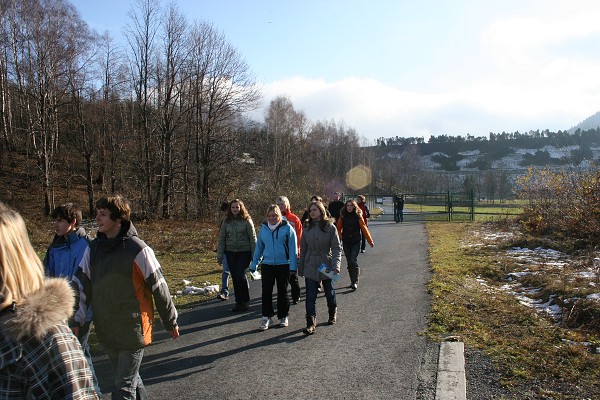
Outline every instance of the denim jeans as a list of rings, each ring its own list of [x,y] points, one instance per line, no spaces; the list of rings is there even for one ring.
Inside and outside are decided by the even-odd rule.
[[[306,295],[306,314],[309,316],[316,316],[316,301],[319,285],[320,282],[322,282],[327,302],[328,310],[335,309],[337,306],[335,288],[334,288],[332,280],[326,279],[319,282],[319,281],[315,281],[305,277]]]
[[[262,278],[262,316],[270,317],[274,316],[273,301],[272,297],[274,284],[277,283],[277,315],[279,319],[281,319],[288,316],[290,305],[288,294],[289,264],[281,265],[270,265],[262,264],[261,268]]]
[[[249,267],[251,260],[251,251],[232,252],[226,251],[225,254],[227,258],[227,261],[231,275],[234,289],[235,302],[239,304],[245,303],[249,303],[250,299],[249,294],[249,287],[246,273]]]
[[[146,391],[139,373],[139,369],[143,358],[144,348],[133,350],[116,349],[106,348],[106,352],[112,366],[114,375],[114,388],[111,399],[114,400],[144,400],[148,399]]]
[[[225,257],[224,256],[222,265],[223,269],[222,274],[222,284],[221,293],[227,296],[229,295],[228,285],[228,281],[230,276],[230,271],[229,266],[227,261],[227,257]]]
[[[91,332],[92,322],[88,321],[81,326],[79,332],[79,336],[78,338],[83,352],[88,362],[92,375],[93,379],[93,383],[96,391],[99,395],[101,393],[98,380],[93,366],[91,352],[90,354],[89,337]]]
[[[358,267],[357,257],[360,251],[361,246],[361,242],[357,242],[353,243],[343,242],[343,249],[347,262],[347,268],[349,269]]]

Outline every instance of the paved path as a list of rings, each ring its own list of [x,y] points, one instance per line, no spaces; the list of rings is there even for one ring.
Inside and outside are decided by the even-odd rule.
[[[430,303],[426,288],[430,275],[427,260],[427,242],[424,225],[420,223],[371,223],[375,247],[358,256],[363,273],[357,292],[350,291],[344,256],[342,260],[342,279],[337,283],[338,323],[328,327],[326,301],[322,294],[317,299],[318,324],[316,334],[306,337],[301,333],[305,323],[304,295],[298,305],[291,306],[289,328],[274,327],[264,332],[257,330],[260,320],[260,282],[251,282],[251,307],[249,313],[231,313],[233,302],[212,300],[180,315],[181,337],[173,342],[161,328],[155,336],[155,343],[147,349],[140,371],[151,399],[199,398],[232,399],[263,399],[267,398],[298,399],[322,398],[335,399],[433,399],[437,364],[437,346],[430,343],[419,333],[425,330]],[[106,359],[100,358],[95,362],[104,392],[110,390],[110,377]]]

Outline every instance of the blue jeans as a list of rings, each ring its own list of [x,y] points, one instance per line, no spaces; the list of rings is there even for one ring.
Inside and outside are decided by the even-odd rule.
[[[321,281],[322,282],[327,302],[328,310],[331,310],[337,307],[335,288],[334,288],[332,280],[328,279],[320,281],[315,281],[305,277],[306,295],[306,314],[309,316],[316,316],[316,300],[319,286]]]
[[[97,393],[100,394],[101,392],[99,387],[99,383],[93,366],[91,352],[90,354],[89,338],[91,331],[92,322],[88,321],[81,326],[79,332],[79,336],[78,338],[83,352],[87,360],[92,374],[94,386]]]
[[[224,256],[222,265],[223,269],[222,274],[222,284],[221,293],[227,296],[229,295],[228,284],[229,277],[230,275],[230,271],[229,266],[227,261],[227,257],[225,257]]]
[[[111,400],[120,400],[144,400],[148,399],[146,391],[139,373],[139,369],[142,361],[144,348],[135,350],[113,349],[106,348],[106,352],[112,366],[114,375],[114,389]]]

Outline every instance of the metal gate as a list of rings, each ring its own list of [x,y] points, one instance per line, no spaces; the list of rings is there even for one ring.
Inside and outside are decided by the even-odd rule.
[[[474,192],[442,192],[440,193],[411,193],[389,194],[364,194],[366,203],[371,215],[371,220],[382,221],[408,222],[413,221],[474,221]],[[342,197],[343,201],[354,199],[359,195],[345,193]]]

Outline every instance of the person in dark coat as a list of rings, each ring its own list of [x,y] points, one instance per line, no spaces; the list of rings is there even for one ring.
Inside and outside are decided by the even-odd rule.
[[[358,288],[360,272],[360,268],[357,259],[361,245],[361,237],[365,237],[371,247],[375,246],[373,240],[367,226],[362,217],[362,212],[357,203],[353,200],[347,200],[337,224],[338,233],[341,239],[345,256],[347,261],[347,267],[351,282],[351,287],[354,291]]]
[[[145,347],[151,343],[154,325],[154,304],[164,327],[174,339],[179,338],[178,316],[160,265],[151,247],[139,238],[136,230],[130,219],[130,207],[128,202],[122,195],[105,195],[95,203],[97,214],[95,220],[98,227],[97,237],[86,250],[74,278],[79,288],[79,308],[75,316],[75,324],[84,324],[88,305],[92,305],[94,326],[97,338],[104,349],[113,368],[114,389],[112,399],[127,399],[146,398],[147,395],[139,371]],[[77,332],[77,326],[72,331]]]

